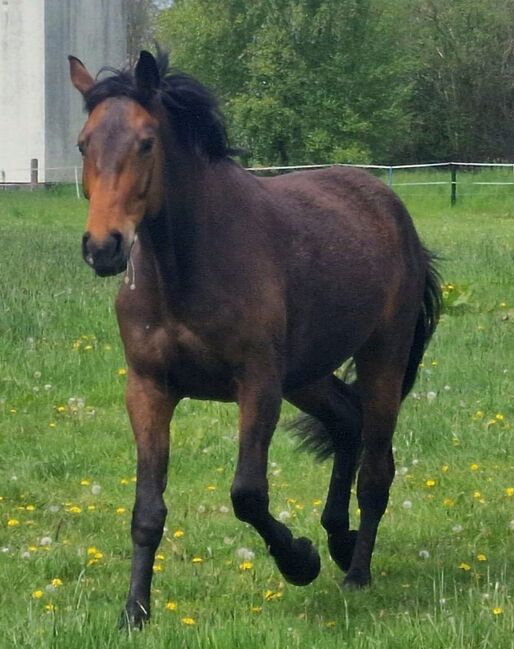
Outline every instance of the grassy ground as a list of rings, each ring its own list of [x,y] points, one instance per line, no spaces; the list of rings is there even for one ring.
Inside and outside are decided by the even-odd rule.
[[[272,511],[288,518],[295,533],[311,536],[321,550],[323,566],[319,579],[304,590],[284,584],[256,534],[232,516],[228,494],[236,452],[236,407],[212,403],[182,402],[172,426],[173,458],[167,498],[170,512],[154,578],[153,622],[142,634],[122,635],[115,628],[128,583],[130,549],[129,526],[133,496],[134,448],[123,405],[124,363],[111,306],[119,279],[96,280],[80,259],[79,242],[87,205],[64,190],[29,194],[0,193],[0,236],[2,242],[0,304],[0,647],[83,649],[119,647],[280,648],[501,648],[514,646],[514,444],[514,199],[511,188],[470,187],[450,210],[448,187],[399,187],[428,246],[441,254],[448,308],[427,355],[416,387],[404,406],[395,439],[398,474],[393,487],[390,505],[381,527],[374,560],[374,583],[370,590],[350,594],[339,591],[341,575],[328,557],[319,518],[329,476],[329,466],[314,464],[309,457],[297,454],[289,437],[279,427],[271,450]],[[285,406],[283,420],[294,414]]]

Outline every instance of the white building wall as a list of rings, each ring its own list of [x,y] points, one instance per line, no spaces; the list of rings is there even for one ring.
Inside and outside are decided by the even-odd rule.
[[[45,76],[46,102],[45,116],[46,148],[45,154],[46,176],[47,181],[74,181],[73,166],[81,167],[81,160],[76,147],[77,136],[86,118],[82,108],[82,98],[76,89],[72,87],[69,77],[69,66],[67,57],[70,53],[82,60],[94,77],[102,66],[121,68],[126,64],[126,25],[123,0],[45,0],[45,51],[46,55]]]
[[[44,0],[1,0],[0,5],[0,182],[30,182],[30,161],[33,157],[44,161],[45,147],[45,102],[44,11]],[[44,171],[40,175],[40,180],[44,180]]]

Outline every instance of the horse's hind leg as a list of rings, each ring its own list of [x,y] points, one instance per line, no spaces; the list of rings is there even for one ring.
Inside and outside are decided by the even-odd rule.
[[[279,569],[287,581],[296,585],[306,585],[315,579],[319,573],[320,567],[319,555],[309,540],[305,538],[294,539],[289,529],[271,516],[269,509],[268,484],[266,479],[268,450],[274,429],[278,420],[282,396],[280,382],[270,377],[268,367],[264,370],[247,368],[245,374],[239,382],[238,401],[240,412],[240,436],[239,455],[231,495],[235,514],[239,519],[252,525],[264,540]]]
[[[351,488],[357,466],[360,448],[361,411],[359,397],[356,389],[332,375],[320,381],[287,395],[286,398],[309,416],[306,420],[299,423],[300,430],[306,446],[312,448],[321,458],[333,452],[334,458],[333,466],[326,503],[321,519],[322,524],[327,533],[330,554],[340,568],[347,572],[351,562],[356,536],[356,532],[349,529],[349,507]]]
[[[355,356],[356,365],[362,408],[362,453],[357,485],[357,495],[361,516],[360,524],[350,567],[344,583],[348,587],[361,587],[369,584],[371,580],[370,564],[379,523],[387,507],[390,486],[394,476],[394,462],[392,450],[392,439],[402,398],[402,387],[409,350],[395,348],[384,344],[384,339],[376,338]]]

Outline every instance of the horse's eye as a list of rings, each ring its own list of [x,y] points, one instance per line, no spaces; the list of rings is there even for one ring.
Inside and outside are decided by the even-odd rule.
[[[152,138],[146,138],[141,141],[140,144],[139,150],[140,154],[144,155],[148,155],[152,150],[154,143],[154,139]]]

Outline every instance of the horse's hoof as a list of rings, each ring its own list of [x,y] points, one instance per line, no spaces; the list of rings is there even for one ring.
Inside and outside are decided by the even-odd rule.
[[[274,556],[278,568],[288,583],[299,586],[303,586],[307,585],[316,579],[320,571],[321,565],[319,554],[310,540],[304,537],[293,540],[287,552],[280,557]]]
[[[118,624],[120,630],[140,630],[143,628],[144,624],[148,622],[150,618],[150,614],[149,609],[144,607],[140,602],[129,602],[123,610],[120,616],[119,625]]]
[[[341,570],[347,572],[350,567],[357,538],[357,531],[353,530],[349,530],[343,533],[328,534],[328,545],[330,554],[332,558]]]
[[[367,587],[371,585],[371,575],[368,571],[364,571],[357,569],[353,570],[350,570],[347,575],[343,582],[343,589],[349,591],[355,590],[359,590]]]

